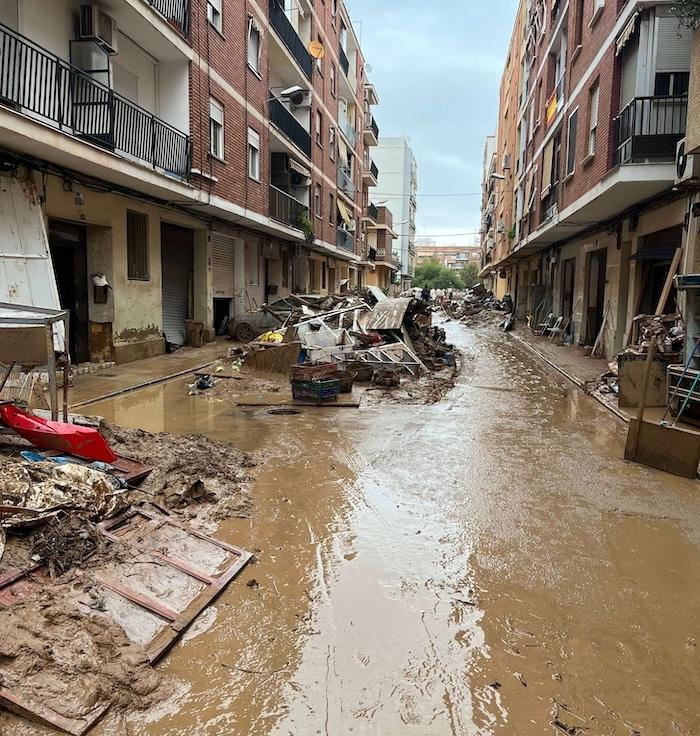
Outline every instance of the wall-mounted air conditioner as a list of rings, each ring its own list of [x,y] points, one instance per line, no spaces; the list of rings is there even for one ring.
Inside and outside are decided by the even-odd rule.
[[[502,165],[503,170],[509,170],[511,167],[511,155],[509,154],[504,154],[503,159],[503,167]]]
[[[80,6],[79,30],[79,38],[86,40],[93,40],[97,43],[109,54],[116,54],[118,49],[117,44],[117,28],[116,21],[97,5],[93,4],[85,4]]]
[[[694,155],[690,155],[686,153],[686,140],[683,139],[677,143],[676,154],[676,175],[675,186],[685,186],[697,184],[700,177],[700,156]]]
[[[505,232],[505,222],[502,220],[498,220],[496,229],[498,234],[504,234]]]

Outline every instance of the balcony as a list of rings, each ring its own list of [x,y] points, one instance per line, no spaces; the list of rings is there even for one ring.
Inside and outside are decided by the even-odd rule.
[[[644,97],[636,98],[615,117],[615,164],[642,163],[648,161],[675,161],[676,145],[684,136],[686,131],[688,100],[687,95],[674,97]]]
[[[271,92],[269,94],[269,116],[272,123],[279,131],[305,154],[307,158],[311,159],[311,138],[310,134],[279,99]]]
[[[339,60],[340,66],[346,76],[349,76],[350,64],[349,59],[341,44],[339,47]]]
[[[312,79],[313,60],[304,43],[299,36],[287,16],[284,10],[280,5],[278,0],[269,0],[269,9],[270,23],[284,44],[301,68],[306,77],[310,80]]]
[[[190,171],[191,151],[190,137],[97,81],[87,74],[44,49],[25,37],[0,24],[0,103],[61,131],[180,179],[187,179]]]
[[[303,216],[308,214],[308,208],[305,204],[283,191],[271,185],[269,189],[270,213],[270,217],[273,219],[288,225],[296,229],[302,229],[301,221]]]
[[[393,251],[389,248],[381,246],[378,246],[376,250],[376,262],[388,265],[393,268],[398,268],[398,262],[394,256]]]
[[[339,127],[351,145],[352,149],[356,147],[358,135],[353,124],[352,124],[343,110],[339,110],[338,119]]]
[[[379,171],[377,165],[366,155],[363,162],[363,183],[369,186],[377,186]]]
[[[365,208],[363,214],[364,219],[369,221],[372,225],[376,225],[378,221],[379,214],[379,210],[377,206],[370,202]]]
[[[145,0],[145,2],[156,10],[171,25],[184,37],[188,37],[190,28],[190,4],[189,0]]]
[[[377,146],[379,141],[379,129],[374,117],[370,114],[366,114],[364,122],[364,141],[366,145],[373,146]]]
[[[351,174],[341,167],[339,167],[338,170],[337,183],[340,191],[342,191],[349,199],[354,199],[356,189],[352,180]]]
[[[336,239],[336,246],[341,249],[350,252],[354,252],[355,238],[353,233],[341,228],[337,228]]]

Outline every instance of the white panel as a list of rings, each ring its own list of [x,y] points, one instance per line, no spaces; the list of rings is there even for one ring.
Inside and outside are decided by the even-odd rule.
[[[234,298],[234,238],[216,233],[212,233],[211,239],[212,251],[213,295],[216,298]]]
[[[692,31],[681,25],[676,17],[659,17],[657,21],[657,43],[656,72],[688,71],[690,67],[690,61],[692,41]]]

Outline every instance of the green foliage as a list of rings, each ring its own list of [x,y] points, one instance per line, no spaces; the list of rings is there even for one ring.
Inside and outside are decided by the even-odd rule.
[[[479,268],[476,263],[470,262],[460,270],[459,274],[460,278],[463,283],[465,288],[471,288],[480,282],[479,275]]]
[[[681,24],[692,29],[700,28],[700,0],[677,0],[672,9],[673,14],[678,18]]]
[[[416,267],[413,283],[414,287],[433,289],[463,289],[464,285],[458,273],[444,266],[436,260],[430,260]]]
[[[508,232],[508,236],[510,240],[513,240],[516,236],[517,232],[515,224],[510,228]]]
[[[307,210],[303,210],[298,219],[300,229],[304,232],[307,242],[313,242],[315,236],[312,223]]]

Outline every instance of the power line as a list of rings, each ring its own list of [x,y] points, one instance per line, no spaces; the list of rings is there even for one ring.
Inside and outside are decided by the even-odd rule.
[[[482,192],[460,193],[421,193],[419,192],[414,195],[418,198],[427,197],[453,198],[479,196],[482,196]],[[371,191],[372,197],[384,197],[397,198],[401,197],[405,198],[415,196],[410,193],[388,193]]]

